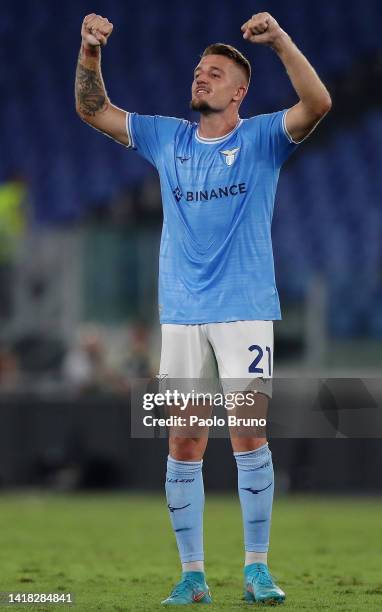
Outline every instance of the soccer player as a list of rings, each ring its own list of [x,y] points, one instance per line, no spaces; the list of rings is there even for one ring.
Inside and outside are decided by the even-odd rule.
[[[247,59],[233,46],[217,43],[206,48],[196,66],[193,78],[191,108],[200,113],[199,124],[170,117],[146,116],[124,111],[111,104],[102,79],[100,65],[100,48],[106,44],[114,26],[107,19],[95,14],[85,17],[82,27],[82,44],[76,72],[76,106],[79,116],[91,126],[138,152],[159,171],[164,217],[160,254],[159,305],[162,334],[161,375],[171,378],[210,378],[216,363],[220,379],[232,382],[230,391],[243,391],[237,381],[247,378],[264,402],[268,401],[273,364],[273,320],[280,319],[279,301],[275,281],[271,237],[271,223],[276,189],[280,168],[299,143],[307,137],[331,108],[330,95],[310,64],[288,35],[268,12],[251,16],[241,28],[244,39],[251,43],[269,45],[278,56],[285,67],[299,100],[292,108],[241,120],[238,110],[248,90],[251,68]],[[167,502],[182,564],[182,578],[163,604],[211,603],[211,598],[205,578],[202,528],[204,499],[202,461],[207,442],[207,436],[177,436],[173,430],[170,434],[166,481]],[[249,602],[282,602],[286,595],[275,583],[268,569],[267,558],[274,483],[272,457],[265,437],[240,436],[231,431],[231,440],[238,471],[238,486],[244,526],[245,561],[244,572],[244,597]]]

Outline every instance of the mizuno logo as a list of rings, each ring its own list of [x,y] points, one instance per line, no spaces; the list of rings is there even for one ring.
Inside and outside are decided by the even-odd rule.
[[[180,479],[176,478],[167,478],[167,482],[172,483],[190,483],[194,482],[195,479],[194,478],[188,479],[183,479],[185,478]]]
[[[226,163],[229,166],[233,165],[234,161],[235,161],[236,155],[240,148],[238,147],[231,150],[220,151],[220,152],[223,156]]]
[[[264,488],[259,490],[256,490],[250,487],[246,488],[243,488],[242,486],[242,490],[245,490],[253,494],[257,494],[261,492],[266,490],[267,489],[271,486],[272,486],[272,482]]]
[[[190,159],[191,159],[191,157],[187,157],[177,156],[177,160],[178,158],[182,164]]]
[[[190,506],[191,505],[190,503],[182,507],[173,507],[169,504],[168,503],[168,508],[171,513],[176,512],[174,511],[184,509]]]

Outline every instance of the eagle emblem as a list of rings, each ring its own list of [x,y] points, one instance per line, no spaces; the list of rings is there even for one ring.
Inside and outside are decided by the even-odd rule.
[[[238,147],[231,150],[228,150],[220,151],[221,155],[222,154],[227,165],[230,166],[234,163],[236,156],[237,152],[239,151],[240,147]]]

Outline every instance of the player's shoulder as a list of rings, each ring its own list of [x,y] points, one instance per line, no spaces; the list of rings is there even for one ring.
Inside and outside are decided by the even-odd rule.
[[[153,138],[164,144],[173,141],[175,139],[182,138],[187,130],[191,129],[189,122],[183,119],[170,116],[154,115],[145,115],[134,112],[127,115],[127,129],[134,147],[135,143],[139,141],[140,137],[145,138]]]
[[[278,111],[269,113],[256,115],[248,119],[243,121],[245,133],[246,137],[260,146],[264,145],[268,146],[270,142],[277,140],[281,142],[285,139],[291,143],[291,139],[288,133],[286,125],[286,115],[289,109],[284,109]]]
[[[171,116],[155,115],[146,115],[135,112],[129,113],[132,121],[137,122],[145,122],[152,125],[156,127],[164,127],[175,128],[180,127],[187,128],[192,125],[190,122],[184,119]]]
[[[173,125],[180,125],[185,127],[191,125],[189,121],[183,118],[180,118],[172,116],[155,115],[156,120],[160,122],[166,122]]]
[[[260,130],[266,127],[270,126],[276,122],[281,122],[285,119],[285,115],[288,109],[285,109],[273,112],[255,115],[249,118],[243,119],[243,129],[246,131]]]
[[[159,136],[164,142],[172,141],[176,142],[187,140],[190,136],[191,132],[195,130],[195,126],[189,121],[185,119],[168,116],[155,115],[158,138]]]

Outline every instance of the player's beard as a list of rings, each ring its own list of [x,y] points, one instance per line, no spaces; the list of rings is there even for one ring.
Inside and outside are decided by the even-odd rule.
[[[219,112],[219,110],[217,109],[212,108],[207,101],[203,100],[198,100],[194,98],[192,98],[190,102],[190,106],[191,110],[201,112],[199,113],[207,115]]]

